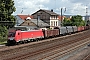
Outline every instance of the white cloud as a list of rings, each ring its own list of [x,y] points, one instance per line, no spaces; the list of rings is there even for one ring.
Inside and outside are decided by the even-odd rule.
[[[41,8],[42,9],[50,9],[48,10],[54,9],[54,12],[58,13],[59,14],[60,14],[60,10],[62,7],[66,7],[66,12],[62,14],[76,15],[79,14],[81,15],[85,15],[86,13],[85,14],[86,10],[85,12],[86,4],[88,3],[87,7],[88,5],[88,12],[90,11],[89,7],[90,9],[90,3],[87,2],[90,2],[89,0],[84,1],[80,0],[14,0],[15,2],[16,12],[13,14],[21,14],[21,11],[23,10],[23,13],[22,14],[32,14]],[[64,12],[64,9],[63,10]],[[90,13],[88,13],[88,14],[89,14]],[[23,8],[23,9],[22,9],[22,8]]]
[[[82,0],[84,1],[80,0],[69,0],[73,3],[81,3],[88,4],[90,1],[88,0]]]
[[[62,0],[62,2],[67,2],[69,0]]]
[[[49,9],[42,4],[46,4],[50,1],[48,0],[49,1],[43,0],[36,0],[38,1],[34,0],[14,0],[16,9],[16,12],[12,13],[15,14],[21,14],[22,9],[23,10],[23,14],[31,14],[40,8],[42,8],[45,9],[43,8],[47,9]]]
[[[78,15],[76,14],[81,15],[86,15],[86,6],[84,5],[81,4],[83,3],[78,3],[74,4],[72,9],[71,12],[73,14],[75,14]]]

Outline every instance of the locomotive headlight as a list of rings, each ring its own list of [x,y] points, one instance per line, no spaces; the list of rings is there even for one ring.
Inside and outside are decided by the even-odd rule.
[[[14,37],[10,37],[9,40],[14,40]]]

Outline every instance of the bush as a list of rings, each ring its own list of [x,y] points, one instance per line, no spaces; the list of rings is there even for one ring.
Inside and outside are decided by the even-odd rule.
[[[4,42],[7,41],[7,38],[2,38],[4,39],[0,39],[0,42]]]
[[[4,26],[0,26],[0,42],[2,42],[6,41],[7,37],[7,32],[8,32],[6,27]]]

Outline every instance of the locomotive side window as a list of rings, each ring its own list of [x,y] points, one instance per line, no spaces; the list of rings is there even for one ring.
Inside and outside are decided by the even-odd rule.
[[[20,35],[20,33],[17,34]]]

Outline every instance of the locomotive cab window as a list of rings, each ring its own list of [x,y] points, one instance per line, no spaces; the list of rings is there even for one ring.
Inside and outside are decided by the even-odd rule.
[[[8,37],[15,37],[15,32],[9,32]]]

